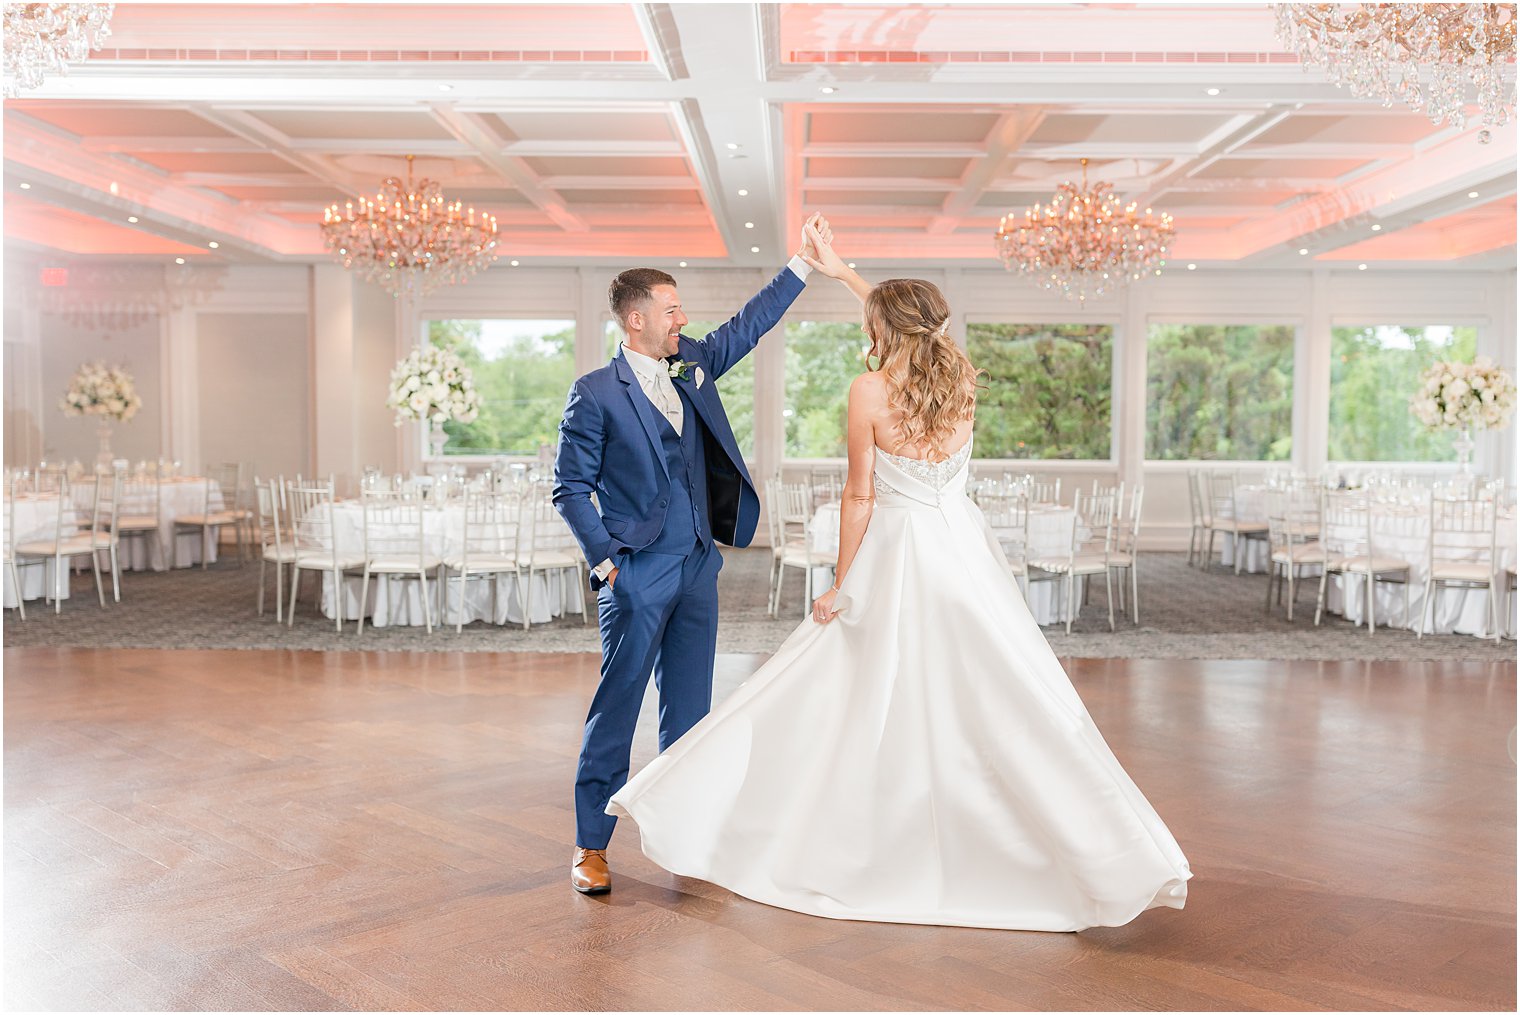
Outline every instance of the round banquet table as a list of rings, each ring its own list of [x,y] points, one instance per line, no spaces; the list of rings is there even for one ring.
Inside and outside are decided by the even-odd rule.
[[[1379,556],[1394,556],[1412,564],[1408,622],[1404,616],[1404,590],[1398,583],[1374,583],[1375,625],[1415,630],[1425,607],[1424,587],[1428,572],[1426,558],[1430,524],[1429,506],[1401,504],[1391,501],[1370,501],[1374,514],[1374,538]],[[1485,590],[1448,588],[1436,593],[1435,613],[1426,633],[1459,633],[1481,635],[1487,626],[1488,607]],[[1334,574],[1326,586],[1326,609],[1356,623],[1366,623],[1366,581]],[[1516,560],[1516,531],[1514,509],[1501,511],[1497,553],[1501,584],[1503,569]],[[1266,518],[1268,486],[1262,485],[1236,487],[1240,510],[1251,518]],[[1247,555],[1242,564],[1243,571],[1267,572],[1269,556],[1267,540],[1246,540]],[[1365,537],[1365,525],[1326,532],[1331,548]],[[1234,539],[1225,535],[1221,563],[1233,567]],[[1488,546],[1487,536],[1474,537],[1471,560],[1479,560]],[[1315,586],[1320,573],[1317,567],[1305,567],[1299,572]]]
[[[1430,510],[1426,507],[1373,501],[1370,508],[1375,512],[1373,537],[1378,556],[1394,556],[1412,564],[1408,621],[1404,616],[1404,589],[1396,583],[1375,583],[1373,592],[1375,625],[1416,629],[1426,606],[1424,592],[1428,572],[1426,557],[1430,526]],[[1425,633],[1456,633],[1480,635],[1490,626],[1487,590],[1448,588],[1435,593],[1434,616]],[[1335,575],[1326,589],[1326,608],[1358,624],[1366,623],[1367,591],[1365,579]],[[1501,511],[1496,553],[1500,600],[1499,623],[1503,626],[1503,569],[1516,561],[1516,521],[1513,509]],[[1325,533],[1332,550],[1365,534],[1364,526],[1332,527]],[[1488,535],[1473,535],[1469,560],[1480,561],[1490,548]]]
[[[1053,504],[1033,504],[1030,509],[1028,557],[1061,556],[1070,551],[1072,528],[1077,519],[1075,508]],[[1027,582],[1026,601],[1037,623],[1043,626],[1066,622],[1064,580]],[[837,555],[841,504],[836,501],[818,507],[808,524],[809,545],[812,550]],[[1022,537],[1022,533],[993,526],[993,532],[1004,546]],[[818,569],[814,575],[814,588],[827,589],[832,582],[829,569]],[[1079,577],[1072,596],[1079,614],[1087,578]]]
[[[508,574],[500,577],[493,616],[490,580],[474,579],[462,584],[456,580],[449,583],[446,609],[438,609],[442,597],[435,580],[436,569],[427,575],[434,623],[448,625],[484,620],[494,624],[522,624],[523,614],[519,599],[519,578]],[[366,612],[367,622],[376,627],[426,625],[420,582],[412,578],[371,575]],[[546,623],[554,617],[586,612],[585,589],[577,571],[561,570],[536,574],[533,578],[531,623]],[[440,559],[461,552],[464,536],[465,509],[461,502],[425,506],[423,523],[425,552]],[[333,504],[333,528],[340,553],[362,556],[364,549],[364,516],[362,502],[350,500]],[[557,515],[539,522],[538,546],[574,546],[569,529]],[[363,577],[346,574],[342,583],[344,619],[358,618]],[[334,618],[336,602],[331,574],[323,574],[323,615]]]
[[[171,536],[175,518],[202,512],[206,480],[189,477],[163,481],[157,538],[123,537],[118,548],[118,565],[125,571],[165,571],[169,561],[163,550]],[[36,540],[51,541],[56,531],[60,501],[56,494],[20,494],[15,497],[15,544]],[[212,527],[207,533],[189,532],[178,535],[176,566],[184,568],[200,565],[203,555],[210,563],[216,562],[219,527]],[[43,563],[17,562],[23,601],[33,601],[52,594],[54,562],[50,559]],[[88,524],[92,491],[78,486],[71,492],[71,505],[64,526]],[[89,566],[86,556],[74,557],[72,568],[65,567],[60,598],[69,599],[71,573]],[[15,607],[15,590],[8,579],[3,582],[3,604],[6,609]],[[220,488],[213,482],[211,493],[212,511],[220,510],[223,504]],[[126,512],[125,502],[120,510]]]

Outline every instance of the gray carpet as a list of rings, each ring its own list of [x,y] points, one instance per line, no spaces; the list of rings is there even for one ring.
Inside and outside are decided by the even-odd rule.
[[[6,610],[3,638],[5,647],[49,645],[112,647],[508,652],[523,651],[588,652],[600,650],[594,622],[584,627],[577,616],[524,630],[472,624],[457,636],[451,627],[428,635],[422,627],[366,629],[360,638],[351,622],[342,634],[316,610],[312,583],[305,586],[293,629],[254,612],[258,566],[225,559],[207,570],[124,574],[122,603],[99,608],[88,575],[75,577],[73,596],[56,616],[39,601],[29,604],[26,622]],[[1058,656],[1079,658],[1515,660],[1515,643],[1458,635],[1415,637],[1411,632],[1379,629],[1374,636],[1331,615],[1316,629],[1312,624],[1314,587],[1302,588],[1294,623],[1288,623],[1281,610],[1265,613],[1266,576],[1234,574],[1217,566],[1206,573],[1187,567],[1183,553],[1150,553],[1141,555],[1141,626],[1120,619],[1117,633],[1109,633],[1101,584],[1067,636],[1060,625],[1044,629]],[[720,580],[722,611],[717,650],[724,653],[771,653],[802,618],[802,580],[799,572],[789,572],[782,619],[772,620],[765,615],[768,551],[728,551]]]

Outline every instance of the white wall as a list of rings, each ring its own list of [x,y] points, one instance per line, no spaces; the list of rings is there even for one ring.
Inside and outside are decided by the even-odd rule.
[[[96,433],[101,419],[92,416],[66,417],[57,407],[81,363],[96,360],[122,367],[132,378],[143,404],[131,421],[112,424],[111,449],[115,456],[133,461],[158,459],[162,449],[161,323],[156,314],[115,327],[95,326],[86,319],[55,313],[41,313],[39,324],[46,341],[40,343],[43,408],[51,410],[42,427],[42,457],[51,460],[94,462],[100,444]]]
[[[205,312],[197,314],[199,442],[203,463],[242,462],[259,476],[294,475],[304,468],[310,441],[308,376],[305,369],[292,369],[293,364],[305,365],[309,340],[308,317],[301,313],[229,313]]]
[[[279,340],[257,364],[259,382],[307,392],[305,449],[291,470],[338,473],[340,489],[350,489],[366,463],[391,471],[419,467],[424,449],[421,426],[394,427],[383,403],[389,369],[421,335],[421,321],[429,317],[574,318],[578,325],[577,368],[583,372],[604,363],[605,286],[623,265],[529,268],[497,267],[466,285],[445,288],[416,303],[398,301],[331,265],[135,271],[158,272],[160,396],[162,414],[163,453],[196,464],[221,459],[222,424],[203,421],[221,412],[220,374],[251,369],[239,356],[256,354],[260,319],[278,323]],[[1115,327],[1113,459],[1103,462],[978,463],[977,469],[998,473],[1008,468],[1059,474],[1067,490],[1099,478],[1146,484],[1146,541],[1151,545],[1181,545],[1187,528],[1186,464],[1144,460],[1145,334],[1150,322],[1285,323],[1297,327],[1293,465],[1312,474],[1325,465],[1330,329],[1336,324],[1403,323],[1475,324],[1481,349],[1515,370],[1515,271],[1437,270],[1176,271],[1132,286],[1125,294],[1081,307],[1040,291],[996,268],[914,269],[906,266],[869,269],[869,279],[913,275],[940,284],[956,312],[952,333],[960,337],[973,321],[1102,322]],[[6,267],[6,462],[35,461],[35,445],[77,448],[70,457],[93,457],[93,429],[85,443],[65,429],[49,364],[76,364],[99,343],[99,334],[68,327],[38,309],[25,269]],[[752,471],[758,480],[781,468],[783,359],[775,333],[756,352],[757,435]],[[690,317],[724,319],[768,280],[770,272],[741,269],[674,269],[684,305]],[[859,303],[837,283],[815,276],[788,316],[792,319],[857,319]],[[236,453],[261,465],[291,461],[291,430],[254,428]],[[1479,470],[1514,480],[1514,427],[1482,438],[1475,459]],[[151,334],[132,332],[133,354],[148,357]],[[295,317],[308,321],[303,347],[295,337]]]

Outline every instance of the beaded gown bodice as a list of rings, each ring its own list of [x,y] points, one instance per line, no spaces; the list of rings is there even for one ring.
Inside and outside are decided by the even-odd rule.
[[[969,460],[972,442],[968,440],[963,446],[944,460],[935,462],[893,454],[877,446],[876,451],[878,458],[884,458],[899,471],[935,491],[940,491],[956,477]],[[896,489],[879,468],[872,471],[876,494],[905,493],[910,492]]]

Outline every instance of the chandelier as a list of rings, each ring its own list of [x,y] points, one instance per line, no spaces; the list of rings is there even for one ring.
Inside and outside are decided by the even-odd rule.
[[[394,177],[385,179],[373,200],[366,198],[326,207],[320,228],[327,248],[348,268],[357,271],[365,280],[378,283],[396,295],[424,295],[440,285],[463,282],[496,260],[496,217],[456,202],[446,203],[438,183],[425,178],[414,182],[412,172],[413,156],[409,156],[406,182]]]
[[[6,3],[4,7],[4,97],[10,98],[40,86],[46,73],[67,73],[67,64],[85,61],[92,50],[99,48],[110,33],[108,22],[116,5],[110,3]]]
[[[1297,52],[1304,64],[1323,64],[1331,81],[1358,96],[1380,98],[1386,108],[1397,96],[1438,124],[1446,119],[1459,129],[1466,127],[1465,103],[1471,83],[1484,124],[1500,127],[1509,121],[1516,99],[1511,69],[1516,53],[1516,13],[1513,4],[1486,3],[1362,4],[1306,3],[1277,3],[1278,38]],[[1488,143],[1489,131],[1482,130],[1478,141]]]
[[[1142,213],[1135,202],[1125,206],[1108,181],[1087,185],[1087,158],[1082,158],[1082,186],[1063,181],[1048,204],[1029,207],[1020,220],[1011,213],[1002,217],[994,236],[998,255],[1006,269],[1025,275],[1046,289],[1058,290],[1069,299],[1084,301],[1090,296],[1102,296],[1146,274],[1159,274],[1169,246],[1176,236],[1170,215],[1147,208]]]

